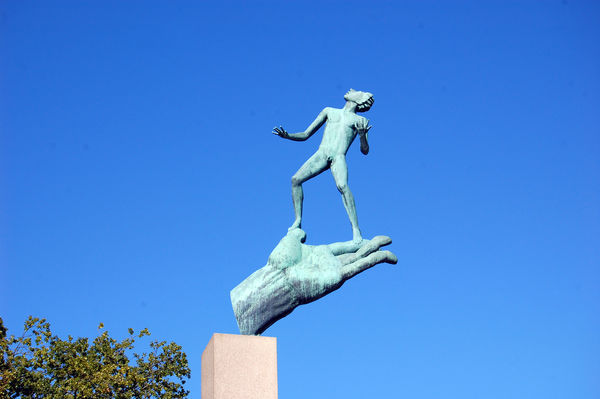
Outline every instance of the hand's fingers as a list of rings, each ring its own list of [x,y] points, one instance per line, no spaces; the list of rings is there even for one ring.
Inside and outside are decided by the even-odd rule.
[[[365,243],[354,253],[354,259],[349,259],[352,261],[365,257],[372,253],[377,251],[383,246],[391,244],[392,241],[390,237],[384,236],[377,236],[372,239],[363,241]]]
[[[374,243],[378,248],[385,246],[386,246],[392,243],[392,239],[390,237],[381,235],[380,236],[376,236],[372,239],[370,241]]]
[[[398,260],[396,256],[389,251],[377,251],[372,253],[365,257],[348,264],[341,266],[341,272],[344,280],[351,278],[360,273],[380,263],[387,263],[396,264]]]
[[[384,262],[392,264],[397,264],[398,260],[398,259],[395,254],[392,253],[392,252],[385,250],[387,251],[382,251],[385,256]]]

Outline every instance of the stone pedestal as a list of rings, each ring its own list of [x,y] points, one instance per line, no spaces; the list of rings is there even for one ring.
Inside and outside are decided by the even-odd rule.
[[[201,366],[201,399],[278,399],[276,337],[269,337],[225,334],[215,333],[209,342],[202,355]]]

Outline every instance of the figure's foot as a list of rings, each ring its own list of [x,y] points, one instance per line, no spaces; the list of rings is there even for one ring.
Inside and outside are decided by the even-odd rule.
[[[301,219],[296,219],[292,225],[288,228],[288,232],[293,230],[296,229],[300,229],[301,227]]]
[[[360,244],[363,240],[360,230],[354,230],[353,233],[353,243],[357,243]]]

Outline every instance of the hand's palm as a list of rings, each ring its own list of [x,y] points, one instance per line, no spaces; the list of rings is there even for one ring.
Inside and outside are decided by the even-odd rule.
[[[357,124],[357,128],[359,132],[363,133],[367,133],[371,128],[372,126],[369,125],[369,121],[366,119],[361,119]]]

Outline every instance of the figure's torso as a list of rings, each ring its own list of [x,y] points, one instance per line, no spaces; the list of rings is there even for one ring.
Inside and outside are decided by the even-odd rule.
[[[354,113],[341,109],[331,108],[327,108],[327,122],[324,130],[323,137],[319,150],[323,152],[329,157],[333,157],[337,155],[345,155],[356,136],[358,132],[356,125],[360,120],[365,118]]]

